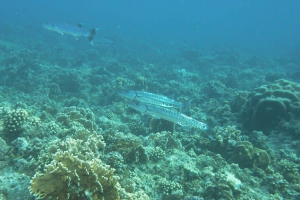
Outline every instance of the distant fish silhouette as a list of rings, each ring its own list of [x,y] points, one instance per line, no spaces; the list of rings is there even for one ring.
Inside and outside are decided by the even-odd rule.
[[[78,38],[78,37],[83,36],[87,38],[89,42],[93,45],[93,40],[95,35],[97,31],[97,29],[95,28],[88,30],[84,29],[82,24],[72,25],[64,23],[58,22],[46,22],[48,23],[44,23],[42,26],[48,30],[54,31],[59,33],[63,35],[66,34],[76,37],[76,41]]]

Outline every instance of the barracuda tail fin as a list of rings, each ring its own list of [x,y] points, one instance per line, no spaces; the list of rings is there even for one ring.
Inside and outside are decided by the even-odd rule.
[[[93,41],[94,37],[95,36],[97,31],[99,28],[94,28],[89,30],[89,34],[88,34],[87,38],[91,45],[93,45]]]

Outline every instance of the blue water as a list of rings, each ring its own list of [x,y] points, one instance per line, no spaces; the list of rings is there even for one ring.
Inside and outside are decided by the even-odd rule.
[[[287,1],[270,1],[266,0],[258,1],[237,1],[233,0],[225,1],[220,0],[212,1],[183,0],[173,1],[169,0],[161,1],[156,0],[152,1],[139,1],[135,0],[123,1],[75,1],[71,0],[61,1],[56,0],[52,1],[44,1],[32,0],[30,1],[13,0],[9,1],[2,1],[0,9],[1,16],[0,23],[8,23],[17,24],[24,26],[29,24],[36,27],[38,34],[43,34],[43,30],[38,29],[43,22],[54,21],[63,22],[73,24],[82,23],[87,27],[98,27],[106,33],[116,34],[122,37],[129,37],[159,41],[170,42],[178,41],[190,44],[196,44],[202,47],[211,48],[215,48],[232,47],[254,52],[275,53],[288,51],[300,45],[300,2],[295,0]]]

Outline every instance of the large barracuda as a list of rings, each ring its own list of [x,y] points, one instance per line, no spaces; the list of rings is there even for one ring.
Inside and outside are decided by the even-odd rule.
[[[79,38],[77,37],[83,36],[87,38],[89,42],[93,45],[93,40],[97,30],[96,28],[88,30],[84,29],[82,24],[72,25],[60,22],[48,22],[43,24],[43,27],[49,30],[57,32],[61,34],[66,34],[74,36],[77,40]]]
[[[167,108],[175,108],[182,109],[184,106],[184,104],[171,99],[165,96],[151,93],[142,91],[137,91],[129,90],[127,91],[122,91],[118,92],[119,95],[128,99],[138,101],[143,103],[148,104],[154,105]]]
[[[130,107],[138,111],[143,113],[152,115],[152,116],[176,123],[182,126],[198,128],[202,130],[207,130],[207,125],[204,123],[196,120],[177,111],[163,108],[164,107],[160,107],[153,105],[147,104],[137,101],[132,101],[127,105]]]

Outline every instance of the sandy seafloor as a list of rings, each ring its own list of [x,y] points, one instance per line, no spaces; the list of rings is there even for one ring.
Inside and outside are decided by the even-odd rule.
[[[113,42],[103,40],[96,42],[92,47],[83,37],[76,41],[72,36],[63,36],[54,33],[40,34],[32,27],[17,27],[8,24],[1,26],[0,55],[0,192],[0,199],[14,200],[23,199],[103,199],[108,200],[119,199],[160,200],[241,199],[245,200],[264,199],[300,199],[299,169],[300,129],[300,59],[290,54],[269,55],[244,53],[240,50],[228,47],[223,47],[207,50],[190,44],[171,42],[166,43],[113,36]],[[146,91],[166,96],[181,102],[187,102],[192,99],[190,107],[181,112],[209,125],[209,131],[184,128],[166,121],[142,114],[126,107],[127,101],[116,93],[121,90],[133,90]]]

